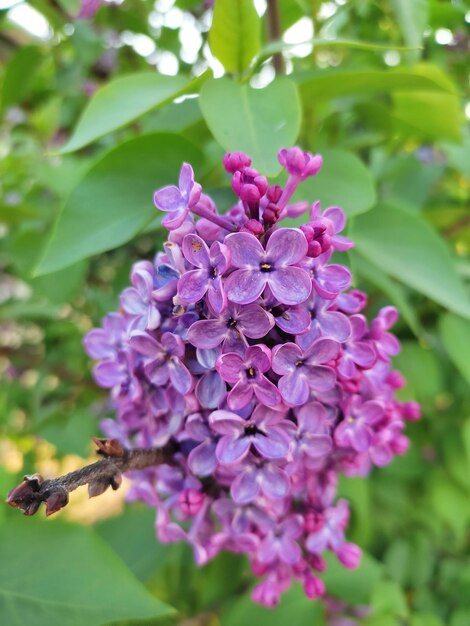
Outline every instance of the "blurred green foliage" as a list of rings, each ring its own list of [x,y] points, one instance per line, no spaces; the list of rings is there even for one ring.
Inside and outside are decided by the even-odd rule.
[[[263,2],[216,0],[215,15],[203,0],[126,0],[102,5],[93,20],[76,20],[77,2],[32,0],[10,10],[5,3],[0,11],[1,128],[0,133],[0,493],[4,494],[26,474],[45,463],[44,441],[51,442],[55,458],[89,454],[89,437],[99,431],[99,419],[109,417],[104,394],[94,386],[80,342],[84,333],[115,305],[135,259],[152,256],[164,239],[152,202],[153,189],[176,180],[181,160],[193,163],[198,179],[224,208],[230,206],[229,183],[219,163],[224,150],[248,150],[258,168],[277,177],[276,150],[295,143],[325,155],[323,172],[301,189],[310,199],[343,206],[349,218],[349,233],[358,244],[349,259],[357,285],[369,292],[371,312],[390,301],[402,311],[398,331],[404,347],[395,364],[409,380],[401,397],[422,402],[424,418],[407,429],[413,444],[409,453],[367,479],[343,479],[340,492],[352,501],[351,538],[366,550],[361,569],[350,573],[333,561],[323,577],[333,598],[325,604],[309,602],[295,586],[276,610],[261,609],[249,600],[250,576],[244,559],[225,554],[198,571],[186,546],[160,546],[154,538],[153,511],[135,505],[91,528],[62,521],[22,520],[16,512],[0,507],[0,623],[4,626],[131,623],[239,626],[253,622],[260,626],[341,624],[339,616],[366,626],[467,626],[470,622],[470,129],[469,42],[470,2],[466,0],[279,0],[280,23],[283,41],[268,37]],[[18,7],[36,9],[28,24],[48,23],[39,38],[18,24]],[[287,76],[274,76],[273,54],[282,54]]]

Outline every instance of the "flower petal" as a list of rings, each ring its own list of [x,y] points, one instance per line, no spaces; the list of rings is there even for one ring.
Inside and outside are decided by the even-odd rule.
[[[225,238],[225,243],[229,249],[231,254],[231,261],[232,265],[238,268],[254,268],[258,269],[260,263],[264,256],[264,250],[261,244],[255,236],[248,233],[232,233]]]
[[[186,204],[178,187],[172,185],[161,188],[154,193],[154,203],[156,207],[165,212],[174,212],[176,211]]]
[[[253,439],[253,444],[257,451],[263,456],[268,459],[284,458],[287,454],[289,450],[289,440],[288,435],[283,433],[280,429],[271,429],[267,435],[260,434],[256,434]]]
[[[256,300],[261,294],[267,282],[267,274],[263,274],[257,269],[239,269],[229,275],[225,282],[225,291],[230,301],[240,304],[250,304]]]
[[[226,394],[226,384],[217,371],[212,371],[204,374],[197,383],[195,391],[197,398],[203,408],[217,408]]]
[[[245,458],[249,451],[251,443],[249,437],[243,437],[234,438],[230,436],[223,436],[218,442],[216,448],[216,455],[218,462],[224,465],[229,465],[240,462]]]
[[[296,370],[296,362],[302,358],[302,350],[295,344],[290,342],[281,345],[275,346],[272,352],[272,368],[275,373],[282,375],[287,374]]]
[[[308,244],[304,234],[301,230],[293,228],[280,228],[273,233],[269,239],[266,248],[267,257],[269,261],[273,261],[277,267],[289,266],[295,264],[305,257],[308,249]]]
[[[308,359],[308,364],[323,364],[335,358],[339,354],[340,347],[339,343],[331,339],[326,338],[322,338],[315,341],[305,354]]]
[[[301,405],[307,402],[310,394],[310,388],[305,376],[298,371],[294,371],[280,378],[278,384],[279,390],[284,400],[291,405]]]
[[[240,378],[240,374],[244,367],[244,363],[242,357],[236,353],[230,352],[221,355],[217,358],[216,365],[216,369],[225,381],[231,383],[236,383]]]
[[[283,304],[292,305],[299,304],[305,301],[310,294],[312,286],[312,282],[307,272],[301,268],[295,267],[280,267],[273,272],[265,274],[269,285],[275,297]]]
[[[281,402],[281,396],[276,386],[271,382],[264,376],[260,376],[259,380],[253,386],[253,390],[258,400],[267,406],[275,406]]]
[[[259,305],[253,304],[241,308],[238,318],[238,326],[240,330],[246,337],[258,339],[265,336],[274,325],[274,319],[272,315],[266,311]]]
[[[305,368],[308,372],[308,385],[314,390],[320,392],[327,391],[333,388],[336,382],[336,376],[335,372],[332,368],[325,366],[311,366],[309,365]]]
[[[208,288],[208,275],[206,269],[195,270],[189,271],[182,275],[178,282],[178,293],[182,301],[186,303],[195,303],[202,299]]]
[[[182,247],[183,253],[186,259],[194,266],[201,269],[206,269],[210,267],[209,250],[203,239],[195,234],[191,233],[184,236]]]
[[[216,443],[210,440],[206,440],[194,448],[188,455],[188,465],[193,473],[198,476],[207,476],[213,473],[217,466],[217,460],[215,454]]]
[[[190,392],[193,386],[193,379],[187,367],[176,357],[169,360],[168,365],[169,376],[172,384],[178,392],[184,395]]]
[[[266,496],[274,499],[286,497],[289,493],[290,483],[289,479],[285,472],[278,467],[271,463],[263,467],[261,476],[260,485],[263,492]]]
[[[247,468],[236,476],[231,485],[231,494],[234,501],[239,504],[246,504],[253,501],[259,493],[259,487],[257,479],[257,472],[255,468]]]
[[[228,335],[228,330],[224,320],[199,320],[192,324],[188,332],[188,341],[193,345],[199,348],[206,349],[216,348]]]
[[[252,398],[253,394],[253,386],[239,381],[233,388],[229,393],[227,399],[227,403],[230,408],[234,410],[242,409],[244,407],[249,403]]]

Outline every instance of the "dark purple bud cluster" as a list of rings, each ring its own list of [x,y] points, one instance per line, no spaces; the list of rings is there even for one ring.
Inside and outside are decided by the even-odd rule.
[[[349,512],[346,500],[336,500],[338,474],[366,476],[374,465],[381,467],[406,450],[405,421],[419,418],[419,405],[397,401],[395,391],[404,384],[403,376],[392,370],[391,357],[399,351],[399,342],[389,331],[398,316],[393,306],[382,309],[370,325],[363,314],[367,299],[364,293],[350,289],[351,275],[347,267],[329,262],[334,251],[350,250],[354,243],[340,234],[346,224],[343,210],[333,206],[322,212],[319,203],[289,203],[299,183],[320,171],[322,158],[294,148],[280,151],[279,160],[289,176],[284,187],[270,186],[244,153],[226,154],[223,167],[232,175],[232,187],[239,200],[224,216],[196,182],[190,164],[182,164],[178,188],[171,185],[155,192],[156,207],[167,213],[162,222],[169,231],[168,240],[153,262],[140,261],[132,268],[131,286],[122,293],[120,311],[106,316],[102,328],[92,330],[84,340],[88,354],[99,361],[94,370],[96,383],[108,389],[116,417],[103,422],[103,430],[127,448],[173,446],[172,462],[132,473],[133,483],[129,498],[140,499],[157,509],[157,536],[164,542],[185,540],[193,546],[197,563],[203,564],[224,549],[247,554],[260,582],[253,591],[254,600],[273,607],[294,578],[302,582],[307,596],[314,599],[326,591],[320,576],[325,567],[324,550],[332,551],[346,568],[358,566],[361,550],[346,540]],[[280,221],[310,213],[301,228],[281,226]]]

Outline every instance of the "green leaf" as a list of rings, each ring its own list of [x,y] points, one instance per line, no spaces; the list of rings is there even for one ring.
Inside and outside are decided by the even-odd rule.
[[[467,626],[470,622],[470,609],[465,608],[463,609],[458,609],[452,612],[450,622],[450,626]]]
[[[321,604],[310,600],[305,596],[300,585],[296,584],[281,597],[280,604],[274,608],[267,608],[254,603],[248,594],[234,603],[228,605],[221,615],[221,626],[238,626],[252,624],[259,626],[284,626],[289,623],[298,626],[325,626]]]
[[[304,181],[301,185],[295,197],[298,201],[307,199],[311,201],[320,200],[323,208],[331,206],[341,206],[348,217],[363,213],[371,209],[376,202],[376,192],[373,179],[368,169],[356,155],[351,152],[335,149],[326,149],[321,152],[323,159],[323,166],[319,174]]]
[[[370,95],[376,93],[400,90],[412,91],[417,90],[425,91],[452,92],[456,91],[451,86],[443,84],[436,76],[419,73],[414,69],[410,70],[403,69],[397,70],[355,70],[329,69],[308,71],[294,75],[295,80],[299,85],[302,98],[306,100],[314,98],[329,99],[343,96],[358,95]]]
[[[412,615],[410,623],[410,626],[445,626],[444,622],[437,616],[430,613],[417,613]]]
[[[215,4],[212,25],[209,35],[209,43],[213,54],[222,64],[227,72],[242,74],[244,70],[248,68],[252,60],[260,49],[260,33],[261,21],[254,6],[253,0],[218,0]]]
[[[394,117],[402,123],[405,129],[409,128],[421,138],[428,140],[437,139],[445,139],[453,141],[460,141],[463,118],[460,98],[452,82],[440,68],[434,65],[422,64],[417,66],[413,70],[417,76],[426,77],[441,85],[445,92],[438,93],[427,89],[403,92],[395,91],[393,95],[394,105]]]
[[[79,260],[116,247],[130,240],[158,214],[151,199],[156,188],[177,182],[179,170],[183,161],[190,161],[196,168],[201,165],[203,157],[199,149],[185,139],[177,135],[162,133],[154,133],[135,138],[121,144],[107,152],[93,165],[70,195],[58,217],[44,255],[36,274],[44,274],[66,267]]]
[[[356,249],[372,263],[387,273],[438,302],[448,309],[470,318],[470,304],[465,287],[456,272],[452,258],[446,245],[429,224],[417,215],[395,207],[381,207],[354,219],[352,237],[356,244]]]
[[[439,324],[440,333],[445,347],[455,365],[465,379],[470,385],[470,361],[469,357],[470,351],[470,321],[451,314],[447,314],[441,317]]]
[[[392,279],[384,272],[365,259],[355,252],[350,252],[352,257],[354,270],[374,285],[384,293],[398,309],[409,326],[416,336],[424,334],[424,331],[421,325],[414,309],[409,302],[401,285]]]
[[[60,152],[65,153],[72,152],[125,125],[151,110],[168,102],[185,92],[192,91],[194,87],[193,83],[187,84],[186,79],[180,76],[167,76],[146,71],[132,74],[114,79],[97,91],[84,110],[70,139],[62,148]]]
[[[155,510],[141,504],[134,504],[126,506],[121,516],[110,518],[96,525],[96,531],[113,549],[126,564],[133,573],[143,582],[147,582],[156,572],[164,567],[174,546],[158,543],[155,532]]]
[[[360,566],[355,570],[349,570],[339,563],[334,556],[327,554],[326,559],[328,563],[328,569],[321,575],[324,581],[329,593],[330,594],[346,602],[354,605],[363,604],[368,604],[373,590],[382,575],[382,566],[372,557],[366,553],[363,554]]]
[[[174,612],[172,608],[155,598],[142,586],[114,553],[88,528],[59,523],[34,522],[17,517],[1,526],[3,540],[0,544],[0,560],[5,565],[0,571],[0,621],[9,626],[32,624],[36,626],[98,626],[118,621],[143,620],[149,625],[158,623],[159,619],[170,615]]]
[[[371,602],[371,604],[375,611],[380,614],[389,614],[398,617],[406,618],[408,615],[408,609],[405,596],[399,584],[393,581],[387,581],[383,580],[378,582],[373,591]]]
[[[30,45],[19,48],[8,64],[5,73],[2,89],[2,98],[1,103],[3,109],[15,104],[21,103],[29,94],[35,79],[38,70],[44,58],[39,47]]]
[[[400,397],[407,400],[417,400],[424,403],[429,402],[434,402],[435,398],[444,391],[444,385],[441,367],[436,355],[432,350],[423,348],[416,341],[401,341],[401,351],[393,360],[395,367],[401,371],[405,377],[407,384],[403,391],[400,392]]]
[[[275,176],[281,168],[277,160],[277,152],[283,147],[290,147],[295,141],[300,130],[301,112],[296,85],[290,80],[281,76],[263,89],[254,89],[247,85],[241,85],[227,78],[209,81],[203,87],[201,91],[200,104],[203,115],[210,130],[220,145],[227,151],[245,151],[253,160],[253,165],[265,175]]]
[[[390,5],[402,32],[403,38],[406,44],[410,46],[421,46],[424,32],[428,22],[429,16],[428,0],[391,0]],[[415,54],[411,57],[415,60],[420,56]]]

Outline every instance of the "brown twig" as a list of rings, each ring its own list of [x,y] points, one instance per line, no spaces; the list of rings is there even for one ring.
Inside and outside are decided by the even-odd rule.
[[[267,23],[268,41],[278,41],[281,37],[282,32],[281,28],[280,15],[278,0],[267,0],[267,11],[266,15],[267,19]],[[276,74],[282,74],[284,71],[284,60],[281,52],[273,54],[273,64]]]
[[[467,214],[443,230],[442,233],[445,238],[450,238],[456,235],[461,231],[465,229],[470,226],[470,215]]]
[[[38,474],[24,476],[23,482],[11,491],[8,496],[6,502],[11,506],[19,508],[25,515],[30,516],[37,512],[42,502],[46,504],[46,516],[51,515],[67,505],[69,499],[68,494],[80,486],[88,484],[88,492],[90,497],[99,496],[110,486],[114,490],[118,489],[122,481],[122,473],[134,470],[139,470],[166,463],[171,463],[175,451],[171,445],[161,448],[151,448],[147,449],[139,448],[130,450],[123,448],[117,439],[93,439],[97,447],[97,453],[102,455],[104,459],[54,479],[45,480]]]

